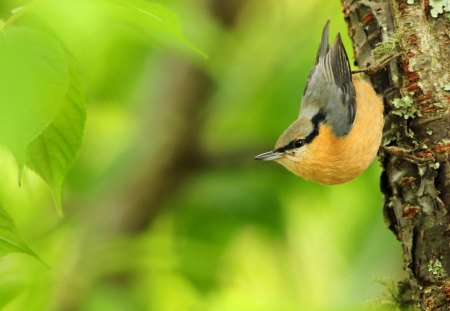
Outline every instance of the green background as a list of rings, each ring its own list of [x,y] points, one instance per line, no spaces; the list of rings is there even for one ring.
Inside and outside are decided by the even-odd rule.
[[[8,150],[0,148],[0,199],[15,221],[20,236],[50,268],[30,256],[17,253],[0,258],[0,306],[5,310],[156,310],[254,311],[267,310],[356,310],[392,304],[389,294],[392,283],[402,277],[400,246],[383,222],[381,194],[379,188],[380,164],[376,162],[360,177],[343,185],[325,186],[302,180],[274,163],[263,163],[252,160],[256,154],[270,150],[281,133],[297,116],[301,97],[307,76],[314,63],[323,26],[329,17],[331,40],[340,31],[348,51],[352,51],[339,1],[266,0],[240,1],[167,0],[158,2],[177,13],[184,34],[201,52],[160,32],[143,33],[123,23],[106,23],[101,16],[64,8],[63,0],[58,14],[43,13],[38,17],[54,29],[78,62],[87,95],[88,117],[81,155],[66,180],[63,208],[66,216],[61,220],[56,214],[48,187],[36,174],[25,168],[21,188],[17,184],[17,164]],[[11,9],[27,2],[21,1],[1,1],[0,18],[6,21]],[[239,7],[236,15],[229,7]],[[182,104],[193,97],[189,105]]]

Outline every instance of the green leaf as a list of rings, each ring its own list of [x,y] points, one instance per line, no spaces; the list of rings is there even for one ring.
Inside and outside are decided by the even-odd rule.
[[[19,252],[27,254],[35,257],[39,259],[36,255],[17,235],[14,223],[12,219],[6,212],[0,204],[0,257],[4,256],[10,253]]]
[[[151,3],[143,0],[101,0],[99,1],[109,5],[104,12],[122,21],[131,26],[147,32],[151,35],[161,38],[168,36],[183,44],[205,57],[207,56],[187,39],[183,34],[178,17],[175,13],[164,6],[155,3]]]
[[[65,97],[62,102],[60,111],[53,121],[44,132],[33,141],[28,148],[26,164],[40,176],[44,179],[51,189],[58,214],[62,217],[62,192],[64,180],[68,172],[77,158],[81,147],[86,119],[86,110],[85,99],[75,61],[71,55],[67,54],[67,62],[69,66],[69,83]]]
[[[7,147],[15,156],[20,168],[22,168],[25,161],[26,149],[30,142],[38,136],[52,121],[58,112],[67,87],[68,75],[64,52],[58,41],[43,32],[27,27],[9,27],[0,31],[0,143]]]
[[[186,38],[182,30],[178,16],[173,11],[162,5],[142,0],[67,0],[63,1],[57,0],[42,0],[33,12],[44,17],[44,19],[50,18],[58,21],[65,20],[71,23],[85,23],[79,28],[83,29],[88,25],[94,25],[93,22],[97,22],[113,30],[124,26],[137,31],[141,34],[148,38],[155,37],[158,41],[167,42],[174,41],[187,47],[204,56],[206,55]]]

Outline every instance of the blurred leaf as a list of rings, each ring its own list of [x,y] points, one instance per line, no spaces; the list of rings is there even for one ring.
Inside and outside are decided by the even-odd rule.
[[[171,10],[162,5],[142,0],[69,0],[62,1],[57,0],[42,0],[33,12],[37,14],[55,26],[65,19],[70,23],[75,21],[78,25],[77,34],[80,34],[79,29],[91,31],[99,25],[107,26],[109,32],[113,31],[122,26],[132,29],[147,39],[151,37],[158,39],[163,42],[167,42],[173,40],[204,56],[206,56],[186,38],[182,31],[178,16]],[[63,23],[62,28],[67,27]]]
[[[192,283],[200,292],[204,293],[217,288],[221,271],[222,257],[234,238],[243,228],[253,228],[268,237],[282,239],[284,234],[282,225],[283,221],[279,202],[275,191],[267,191],[267,187],[259,182],[263,180],[268,183],[276,176],[267,174],[263,176],[254,170],[251,174],[242,174],[242,170],[234,170],[228,169],[224,171],[216,171],[196,176],[171,204],[182,207],[177,210],[174,216],[176,233],[180,242],[175,247],[178,256],[180,265],[178,271]]]
[[[86,118],[86,111],[85,100],[75,61],[71,55],[66,54],[67,62],[69,66],[69,83],[66,95],[62,101],[62,105],[59,113],[46,130],[31,143],[27,151],[27,165],[43,178],[51,188],[58,213],[62,214],[61,204],[63,183],[66,175],[72,166],[77,157],[82,144],[83,135]]]
[[[58,111],[66,90],[68,77],[67,68],[63,50],[58,41],[43,32],[27,27],[9,27],[1,31],[0,44],[0,67],[2,71],[0,77],[0,143],[9,148],[16,158],[20,168],[24,166],[26,149],[29,143],[41,133],[51,123]]]
[[[2,280],[0,284],[0,309],[2,309],[16,297],[23,289],[23,285],[18,282],[19,281],[7,280]]]
[[[181,26],[178,18],[176,14],[162,5],[141,0],[107,0],[105,1],[117,6],[118,10],[116,11],[112,10],[111,12],[115,12],[114,16],[129,23],[134,26],[140,27],[144,30],[149,29],[153,35],[159,35],[170,36],[203,56],[206,55],[193,45],[183,34],[181,30]]]
[[[196,47],[183,35],[178,17],[175,13],[162,5],[141,0],[105,0],[110,6],[108,13],[115,17],[133,26],[145,31],[149,30],[150,34],[164,40],[165,35],[172,38],[205,57],[205,54]]]
[[[98,311],[105,310],[112,311],[135,310],[144,310],[144,308],[135,303],[133,299],[129,293],[119,286],[108,284],[107,286],[96,288],[91,291],[88,296],[85,300],[83,305],[80,311]]]
[[[6,212],[0,204],[0,257],[1,257],[13,252],[21,252],[38,258],[34,252],[24,243],[22,241],[17,235],[14,223],[12,219]]]

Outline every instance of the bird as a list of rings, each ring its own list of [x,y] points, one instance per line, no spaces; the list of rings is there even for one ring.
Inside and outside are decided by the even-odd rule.
[[[377,94],[371,84],[360,75],[353,75],[346,51],[339,32],[331,47],[328,41],[329,19],[323,29],[321,41],[315,64],[308,77],[301,101],[301,109],[298,117],[282,134],[277,141],[273,150],[256,156],[255,160],[275,161],[299,177],[326,185],[342,184],[355,178],[367,169],[376,156],[381,144],[384,121],[384,108],[382,99]]]

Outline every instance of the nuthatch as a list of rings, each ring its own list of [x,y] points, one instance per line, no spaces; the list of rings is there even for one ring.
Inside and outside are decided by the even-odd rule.
[[[375,157],[380,146],[384,122],[382,101],[369,83],[357,76],[352,77],[349,61],[339,33],[331,48],[328,43],[329,20],[324,28],[315,66],[310,73],[302,99],[300,115],[279,138],[273,151],[268,152],[255,156],[256,160],[276,161],[298,176],[324,184],[339,184],[351,180],[360,174],[368,167]]]

